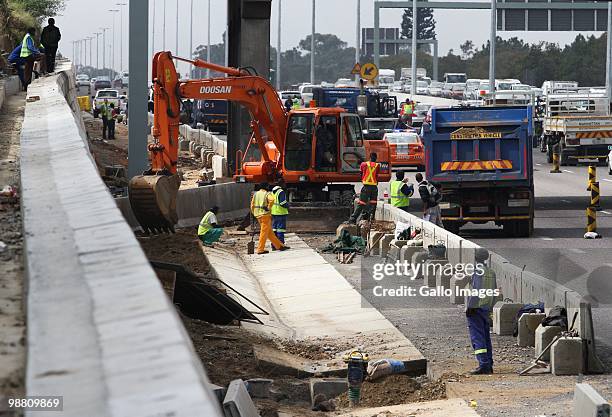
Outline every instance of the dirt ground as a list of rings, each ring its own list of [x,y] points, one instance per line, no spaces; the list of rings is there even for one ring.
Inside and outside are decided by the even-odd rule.
[[[25,318],[23,294],[23,244],[19,192],[19,151],[20,133],[25,104],[25,92],[6,98],[0,115],[0,260],[0,415],[13,417],[21,414],[7,412],[3,414],[4,397],[24,395],[25,360]],[[1,192],[7,186],[13,187],[14,192]]]
[[[94,118],[90,113],[82,112],[83,117],[89,140],[90,149],[98,166],[100,174],[107,184],[119,187],[123,187],[127,186],[127,181],[123,178],[117,178],[105,172],[105,166],[121,166],[127,169],[128,159],[128,126],[121,123],[116,124],[115,132],[116,140],[106,140],[102,139],[102,122],[100,118]],[[202,163],[188,152],[181,151],[179,154],[178,166],[183,178],[181,185],[181,189],[190,188],[195,188],[200,177],[200,172],[204,167]],[[149,136],[149,142],[153,138]]]

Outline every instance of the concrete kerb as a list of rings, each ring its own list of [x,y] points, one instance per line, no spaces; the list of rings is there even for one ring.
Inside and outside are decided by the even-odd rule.
[[[76,87],[69,63],[59,61],[58,74],[34,81],[28,91],[28,96],[39,96],[39,100],[27,103],[21,135],[21,183],[27,289],[28,345],[26,384],[26,395],[64,395],[63,416],[149,416],[156,413],[179,415],[201,415],[220,416],[220,410],[208,385],[206,375],[174,308],[170,303],[132,232],[127,226],[100,177],[86,146],[86,137],[76,100]],[[75,336],[66,338],[66,328]]]
[[[2,109],[4,101],[10,96],[14,95],[20,91],[20,82],[18,76],[5,77],[7,78],[0,79],[0,110]]]

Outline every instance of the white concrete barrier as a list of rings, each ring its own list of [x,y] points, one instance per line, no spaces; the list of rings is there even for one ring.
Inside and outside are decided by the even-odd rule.
[[[28,96],[39,96],[38,100],[27,103],[21,134],[21,182],[27,300],[27,351],[26,396],[63,396],[63,416],[119,417],[124,416],[145,417],[156,415],[221,416],[220,409],[208,385],[206,374],[174,307],[169,300],[135,237],[121,215],[101,178],[88,150],[86,137],[76,99],[76,87],[70,63],[58,62],[58,74],[37,80],[29,87]],[[29,411],[25,415],[31,417],[40,413]]]
[[[10,96],[14,95],[20,91],[20,82],[18,76],[12,76],[0,79],[0,109],[2,109],[5,100]]]

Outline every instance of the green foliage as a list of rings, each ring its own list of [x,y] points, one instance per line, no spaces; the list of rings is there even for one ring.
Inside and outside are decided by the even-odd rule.
[[[45,18],[55,16],[65,8],[64,0],[16,0],[17,3],[20,3],[27,12],[36,19],[40,21]]]
[[[436,34],[435,30],[436,22],[433,16],[433,8],[418,8],[417,13],[417,39],[436,39]],[[405,9],[402,17],[401,30],[401,37],[407,39],[412,39],[412,24],[413,14],[412,7],[408,9]]]

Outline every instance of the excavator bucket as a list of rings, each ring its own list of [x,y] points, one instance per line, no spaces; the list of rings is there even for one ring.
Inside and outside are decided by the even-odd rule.
[[[150,234],[169,233],[174,232],[174,226],[178,221],[178,217],[176,209],[176,203],[178,192],[180,185],[180,178],[176,175],[142,175],[134,177],[129,184],[129,199],[132,210],[137,220],[143,229],[145,233]]]

